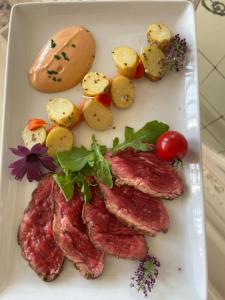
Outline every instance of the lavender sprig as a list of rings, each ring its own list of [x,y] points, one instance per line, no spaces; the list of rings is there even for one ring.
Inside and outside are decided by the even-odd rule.
[[[178,72],[179,71],[184,67],[185,58],[187,50],[187,44],[185,38],[181,39],[180,35],[178,34],[176,34],[172,39],[170,46],[167,50],[166,53],[166,57],[164,61],[165,65],[168,65],[170,69]]]
[[[157,259],[157,258],[153,256],[148,255],[142,260],[141,260],[138,268],[135,272],[133,277],[131,277],[132,282],[129,287],[133,287],[136,288],[138,292],[141,291],[143,292],[145,297],[149,296],[148,295],[152,290],[159,273],[160,263]]]

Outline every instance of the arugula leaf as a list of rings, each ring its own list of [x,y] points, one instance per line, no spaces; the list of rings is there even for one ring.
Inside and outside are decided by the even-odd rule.
[[[93,169],[94,165],[92,166],[90,166],[89,164],[85,166],[80,172],[81,172],[83,176],[95,176]]]
[[[150,143],[155,144],[159,136],[165,132],[169,130],[169,126],[166,124],[155,120],[145,124],[142,128],[135,133],[136,136],[143,141],[146,142]]]
[[[73,172],[66,170],[64,176],[62,175],[54,174],[53,176],[56,182],[60,188],[66,200],[66,201],[70,201],[72,199],[74,192],[74,186],[76,183],[83,195],[83,196],[85,203],[89,202],[91,198],[91,193],[88,182],[85,178],[83,174],[80,172]]]
[[[108,161],[106,160],[105,159],[101,152],[101,146],[97,144],[96,140],[94,134],[92,137],[92,148],[94,151],[96,156],[95,167],[94,165],[95,175],[99,181],[103,183],[109,187],[112,188],[113,184],[112,176]]]
[[[77,184],[80,189],[80,190],[83,195],[84,202],[87,203],[90,201],[92,194],[91,196],[91,192],[90,190],[88,181],[87,181],[81,172],[79,172],[76,177],[76,182]]]
[[[54,164],[59,168],[61,168],[60,162],[59,161],[56,155],[53,159]]]
[[[53,177],[56,182],[60,188],[66,200],[66,201],[70,201],[73,196],[74,192],[74,186],[75,178],[74,174],[70,172],[65,172],[67,173],[63,176],[58,174],[54,174]]]
[[[119,151],[124,150],[127,148],[132,148],[138,151],[148,151],[148,147],[147,147],[146,143],[150,143],[155,144],[158,137],[169,129],[169,125],[159,122],[155,120],[156,121],[149,122],[143,127],[136,132],[134,132],[133,128],[127,127],[125,127],[125,140],[123,143],[119,144],[119,140],[115,138],[113,142],[113,151],[112,149],[113,154],[114,154]]]
[[[125,134],[124,132],[125,138],[125,142],[127,142],[127,143],[133,140],[135,136],[134,129],[130,127],[126,126],[128,127],[125,127]]]
[[[113,140],[113,148],[115,148],[119,143],[119,138],[117,137],[116,136]]]
[[[81,170],[86,166],[84,165],[88,164],[92,165],[95,158],[93,152],[88,150],[82,146],[82,147],[77,148],[79,147],[74,148],[70,151],[60,152],[58,152],[56,156],[58,162],[63,169],[72,170],[70,171],[76,172]]]

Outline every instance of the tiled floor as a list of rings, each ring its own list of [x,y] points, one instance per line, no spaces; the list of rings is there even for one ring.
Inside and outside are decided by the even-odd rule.
[[[208,11],[200,2],[196,13],[197,33],[199,61],[199,71],[200,93],[202,139],[203,143],[207,144],[217,152],[223,153],[225,156],[225,37],[225,15],[221,16]]]

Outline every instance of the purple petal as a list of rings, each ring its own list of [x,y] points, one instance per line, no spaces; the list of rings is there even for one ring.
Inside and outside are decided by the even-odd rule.
[[[54,163],[53,164],[53,159],[51,157],[45,156],[39,156],[39,159],[43,166],[47,169],[51,171],[55,171],[56,167]]]
[[[39,181],[41,179],[42,175],[42,174],[40,170],[40,162],[37,160],[30,162],[28,160],[27,165],[27,177],[29,181],[30,182],[34,180]]]
[[[26,164],[26,158],[22,158],[18,160],[17,160],[9,165],[9,168],[14,168],[21,167]]]
[[[27,148],[23,146],[19,145],[18,144],[17,148],[9,148],[13,154],[18,155],[16,156],[21,156],[23,157],[30,154],[30,150]]]
[[[21,169],[16,171],[15,179],[18,180],[20,180],[20,182],[25,175],[27,171],[26,168],[26,166],[23,166]]]
[[[35,144],[31,149],[31,153],[38,154],[45,154],[47,152],[48,148],[43,146],[39,143],[37,144]]]
[[[15,179],[17,180],[21,180],[24,176],[25,175],[27,170],[26,165],[26,158],[21,158],[23,159],[20,159],[16,161],[9,166],[9,168],[12,168],[11,173],[13,175],[15,175]]]

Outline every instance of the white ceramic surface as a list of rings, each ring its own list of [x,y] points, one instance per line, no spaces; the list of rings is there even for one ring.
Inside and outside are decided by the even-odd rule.
[[[194,10],[191,4],[186,1],[156,1],[140,2],[67,3],[29,4],[16,6],[13,10],[10,28],[6,81],[2,154],[0,212],[0,300],[73,299],[85,300],[90,299],[131,299],[143,299],[142,295],[129,287],[130,279],[138,264],[134,262],[119,260],[107,256],[103,276],[96,280],[86,280],[75,270],[70,262],[66,262],[64,269],[58,279],[51,283],[42,282],[28,266],[20,254],[20,250],[16,240],[17,229],[23,213],[35,184],[28,184],[24,179],[21,183],[15,181],[9,174],[8,166],[15,157],[9,153],[8,148],[21,143],[21,132],[29,118],[36,117],[46,118],[46,104],[49,98],[56,96],[66,97],[79,104],[81,98],[81,89],[79,85],[71,90],[56,94],[43,94],[32,89],[27,78],[27,71],[38,50],[54,32],[64,27],[75,24],[84,25],[92,31],[96,40],[96,55],[92,70],[105,72],[109,77],[115,75],[116,71],[111,56],[111,49],[122,44],[127,44],[139,51],[146,42],[145,31],[150,22],[162,22],[168,25],[174,34],[178,32],[187,39],[189,50],[187,68],[183,72],[167,74],[162,81],[152,83],[145,78],[135,82],[136,98],[134,105],[126,111],[120,111],[113,108],[114,122],[116,129],[96,134],[99,141],[110,146],[113,136],[123,136],[123,127],[127,125],[138,128],[152,119],[157,119],[168,123],[172,128],[183,132],[189,141],[190,151],[184,162],[183,176],[186,184],[185,194],[180,198],[171,202],[164,201],[170,216],[170,228],[168,234],[158,234],[156,238],[148,239],[150,252],[158,257],[162,264],[159,278],[151,295],[152,300],[206,300],[206,280],[205,239],[201,168],[197,63]],[[77,144],[89,145],[93,131],[83,124],[74,131]]]
[[[2,127],[2,112],[3,108],[4,90],[4,80],[5,66],[6,48],[6,42],[4,38],[0,35],[0,139],[1,141]]]

